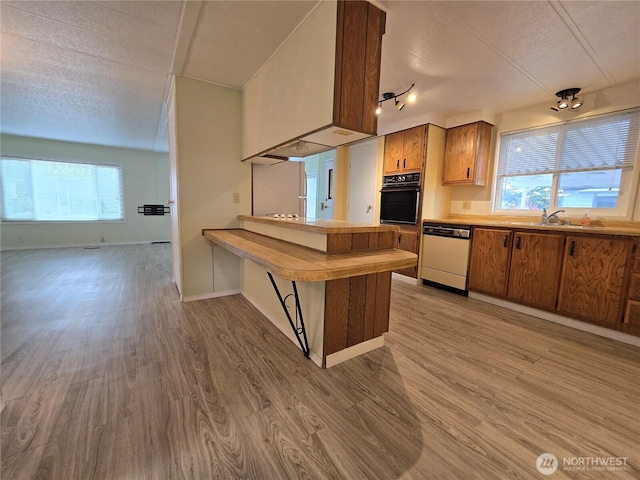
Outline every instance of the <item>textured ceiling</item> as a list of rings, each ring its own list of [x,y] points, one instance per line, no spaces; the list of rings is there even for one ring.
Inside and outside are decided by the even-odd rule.
[[[313,1],[26,1],[0,1],[2,39],[0,73],[0,130],[4,133],[151,150],[167,151],[165,98],[171,72],[234,88],[241,89],[317,3]],[[529,2],[525,1],[379,1],[387,11],[387,26],[383,42],[381,91],[402,91],[415,81],[418,101],[401,112],[387,107],[380,119],[380,132],[398,122],[425,115],[445,120],[477,110],[499,111],[553,101],[555,91],[576,85],[586,93],[640,78],[640,1]]]

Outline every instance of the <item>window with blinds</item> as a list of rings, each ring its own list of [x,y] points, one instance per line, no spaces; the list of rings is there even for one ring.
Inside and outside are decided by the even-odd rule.
[[[0,162],[0,169],[2,192],[2,221],[119,221],[124,220],[122,173],[120,166],[100,165],[28,159],[2,158]]]
[[[620,210],[620,198],[625,178],[633,170],[638,147],[638,137],[640,126],[640,108],[523,131],[501,134],[497,173],[496,210],[533,210],[561,208],[608,209]]]

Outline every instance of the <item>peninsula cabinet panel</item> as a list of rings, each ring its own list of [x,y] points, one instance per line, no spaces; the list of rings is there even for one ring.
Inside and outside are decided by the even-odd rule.
[[[603,237],[593,238],[568,236],[566,241],[565,252],[558,302],[558,312],[593,323],[617,327],[621,325],[627,292],[626,265],[631,265],[633,246],[633,240]]]
[[[401,229],[398,234],[396,248],[418,254],[419,242],[419,232],[414,230],[407,230]],[[394,271],[398,273],[415,278],[417,278],[417,264],[416,266],[409,268]]]
[[[379,336],[388,331],[388,322],[390,303],[391,279],[391,272],[380,273],[357,276],[348,278],[328,281],[325,287],[325,319],[324,342],[324,357],[328,355]]]
[[[384,175],[402,173],[421,172],[424,164],[426,150],[426,126],[423,125],[391,134],[385,136],[384,171]]]
[[[442,185],[478,185],[483,186],[487,185],[492,125],[485,122],[477,122],[470,124],[447,129],[445,149],[445,157]]]
[[[519,232],[515,232],[509,277],[508,299],[512,301],[549,310],[555,309],[559,286],[559,281],[562,263],[564,236],[557,234],[553,235]]]
[[[506,297],[508,284],[508,278],[513,234],[510,230],[474,228],[471,246],[471,256],[469,272],[469,290],[475,291],[498,297]]]

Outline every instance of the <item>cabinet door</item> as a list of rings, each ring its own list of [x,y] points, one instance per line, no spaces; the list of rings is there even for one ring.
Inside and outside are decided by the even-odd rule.
[[[564,236],[557,234],[550,235],[520,232],[515,232],[509,276],[508,299],[515,302],[551,310],[555,309],[559,285],[559,280],[562,263]]]
[[[426,130],[424,124],[404,131],[403,153],[401,165],[402,170],[408,172],[422,171],[425,155],[425,140]]]
[[[404,133],[403,131],[390,134],[385,136],[384,163],[384,175],[397,173],[401,170],[403,157],[403,143]]]
[[[499,297],[506,297],[510,258],[511,254],[512,234],[511,230],[475,228],[471,243],[471,254],[469,274],[469,290],[476,291]]]
[[[566,242],[558,303],[559,312],[591,322],[611,326],[621,324],[626,292],[626,266],[630,265],[632,250],[632,240],[601,237],[596,238],[574,237],[569,236]]]
[[[473,183],[475,166],[476,149],[476,145],[478,129],[478,124],[474,123],[453,128],[447,130],[443,179],[443,183]]]
[[[419,232],[412,230],[400,230],[397,239],[396,248],[418,254],[418,238]],[[409,268],[394,271],[397,273],[412,277],[417,278],[417,266]]]

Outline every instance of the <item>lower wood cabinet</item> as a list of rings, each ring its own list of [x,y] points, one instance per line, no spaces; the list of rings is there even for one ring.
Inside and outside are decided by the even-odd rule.
[[[400,229],[395,247],[396,248],[418,254],[419,242],[419,231],[411,229]],[[394,271],[395,273],[399,273],[410,277],[417,278],[417,264],[415,267]]]
[[[522,232],[515,232],[512,253],[507,296],[509,300],[531,306],[547,309],[555,309],[562,263],[564,235],[558,234],[542,234]]]
[[[558,300],[558,312],[590,322],[610,326],[621,325],[627,292],[627,266],[631,264],[633,249],[633,240],[603,237],[588,237],[568,236],[566,242],[562,275]]]
[[[633,266],[630,278],[630,283],[628,293],[628,297],[624,320],[624,330],[634,331],[640,334],[640,250],[637,243],[636,245]]]
[[[475,228],[473,232],[468,280],[469,290],[475,291],[499,297],[505,297],[507,293],[509,269],[510,264],[512,240],[513,234],[510,230]]]
[[[635,334],[640,336],[640,252],[634,257],[635,243],[632,238],[588,234],[574,235],[561,232],[542,233],[501,228],[473,228],[469,277],[469,290],[506,299],[518,303],[558,313],[573,318]]]

